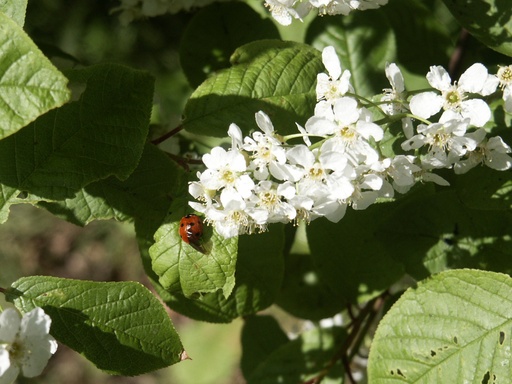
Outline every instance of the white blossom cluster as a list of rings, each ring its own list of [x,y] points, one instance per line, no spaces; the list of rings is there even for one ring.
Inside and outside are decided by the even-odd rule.
[[[277,134],[269,117],[262,111],[256,113],[256,123],[261,130],[243,138],[240,128],[232,123],[227,132],[231,138],[231,148],[216,147],[202,157],[207,170],[197,173],[198,181],[190,183],[189,192],[198,202],[189,202],[190,206],[205,216],[206,222],[212,224],[218,233],[227,238],[241,234],[264,231],[268,223],[310,221],[323,216],[335,223],[341,219],[349,206],[357,210],[364,209],[381,198],[392,198],[395,192],[406,193],[415,183],[428,181],[447,186],[448,182],[432,171],[441,168],[453,169],[457,173],[463,173],[481,163],[497,170],[506,170],[512,167],[511,148],[499,137],[488,137],[484,126],[491,117],[490,108],[483,98],[502,88],[505,109],[512,113],[512,66],[501,67],[497,75],[491,75],[482,64],[474,64],[454,84],[443,67],[431,67],[426,79],[436,91],[418,93],[411,96],[406,92],[403,77],[397,65],[389,64],[386,68],[386,75],[392,85],[375,103],[354,95],[350,81],[351,71],[343,70],[333,47],[326,47],[321,54],[327,73],[318,74],[316,92],[318,101],[313,115],[303,127],[297,125],[300,133],[284,137]],[[383,138],[386,124],[402,119],[405,140],[401,145],[403,152],[392,157],[383,156],[378,145]],[[379,125],[375,123],[370,108],[374,108],[386,123]],[[305,143],[293,144],[287,143],[294,138],[302,138]]]
[[[51,322],[50,317],[44,312],[42,308],[36,308],[26,314],[21,318],[18,312],[14,309],[8,308],[3,311],[0,315],[0,383],[7,384],[14,382],[20,373],[27,377],[34,377],[40,375],[52,354],[56,353],[57,347],[57,342],[49,333]]]
[[[293,19],[301,20],[308,15],[311,10],[316,9],[319,15],[347,15],[354,10],[361,10],[376,9],[383,5],[387,4],[388,0],[265,0],[265,5],[270,11],[273,18],[282,25],[290,25]]]
[[[279,23],[283,25],[290,25],[293,19],[301,20],[308,15],[311,10],[316,9],[319,15],[347,15],[354,10],[361,10],[376,9],[383,5],[387,4],[388,0],[265,0],[264,4],[269,10],[273,18]],[[200,8],[215,2],[226,1],[228,0],[120,0],[120,4],[111,11],[118,12],[121,23],[125,25],[133,21],[142,17],[152,17],[168,13],[173,14],[183,10],[188,11],[193,8]]]

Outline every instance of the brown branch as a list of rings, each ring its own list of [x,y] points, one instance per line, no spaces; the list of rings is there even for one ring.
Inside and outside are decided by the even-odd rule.
[[[464,29],[462,29],[459,35],[458,41],[454,51],[450,59],[448,67],[448,71],[452,79],[458,78],[461,71],[461,67],[465,52],[467,48],[470,35],[468,31]]]
[[[303,384],[317,384],[321,382],[323,378],[327,375],[330,369],[339,361],[341,361],[345,369],[346,374],[351,384],[357,384],[351,372],[350,363],[353,357],[357,352],[368,330],[383,306],[389,293],[385,292],[368,303],[355,317],[353,317],[350,325],[352,328],[345,341],[338,351],[333,356],[322,371],[314,378]]]
[[[175,135],[184,128],[182,127],[184,126],[180,125],[179,126],[173,129],[162,136],[151,141],[152,144],[157,145],[161,143],[171,137]]]

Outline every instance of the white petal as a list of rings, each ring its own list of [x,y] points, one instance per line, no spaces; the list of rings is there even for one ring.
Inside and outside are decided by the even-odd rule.
[[[333,46],[328,46],[323,49],[322,54],[322,61],[330,76],[333,80],[337,80],[341,74],[341,66],[337,55]]]
[[[440,176],[436,174],[432,173],[424,173],[422,177],[423,180],[429,182],[433,182],[439,185],[444,186],[448,186],[450,185],[449,182],[444,179]]]
[[[12,343],[15,339],[16,335],[20,329],[21,319],[19,313],[15,310],[11,308],[6,308],[0,315],[0,342],[7,343]]]
[[[508,86],[504,88],[503,92],[504,108],[506,112],[512,113],[512,87],[510,86]]]
[[[287,151],[287,157],[291,164],[297,164],[309,169],[313,165],[315,161],[315,156],[307,146],[303,145],[298,145]]]
[[[19,366],[15,365],[11,365],[7,370],[1,377],[0,375],[0,384],[12,384],[18,376],[20,372]]]
[[[260,111],[255,114],[255,119],[258,126],[261,130],[267,134],[267,135],[272,136],[274,132],[274,128],[272,123],[269,117],[264,112]]]
[[[0,377],[4,375],[4,373],[8,370],[11,365],[9,353],[7,349],[6,350],[7,344],[5,344],[0,346]]]
[[[347,206],[346,204],[333,203],[333,207],[331,208],[329,213],[325,214],[325,217],[330,221],[336,223],[340,221],[344,216],[346,212]]]
[[[314,117],[309,118],[305,125],[307,132],[314,135],[318,135],[323,136],[333,134],[338,125],[331,121],[321,117],[312,116]]]
[[[491,150],[503,153],[508,153],[512,152],[510,146],[506,144],[500,136],[496,136],[489,139],[486,147],[487,147],[488,150]]]
[[[320,100],[315,106],[314,112],[314,116],[320,118],[325,118],[331,121],[334,121],[334,114],[333,112],[331,103],[325,100]]]
[[[374,203],[378,197],[378,193],[373,191],[364,191],[366,192],[361,192],[361,196],[359,200],[353,202],[352,207],[356,210],[363,210],[367,208]]]
[[[296,124],[296,125],[299,131],[303,136],[303,140],[307,146],[311,146],[312,145],[311,141],[308,136],[307,133],[306,129],[301,126],[297,123]]]
[[[399,93],[401,93],[405,91],[404,79],[401,72],[399,68],[395,63],[391,63],[386,65],[386,69],[385,70],[386,76],[388,79],[393,88]]]
[[[350,97],[342,97],[336,101],[333,108],[336,120],[342,124],[348,125],[356,122],[359,118],[359,112],[357,107],[358,105],[356,100]]]
[[[421,135],[415,135],[401,144],[402,149],[406,151],[412,150],[413,149],[417,149],[421,147],[426,143],[426,139],[425,136]]]
[[[441,66],[431,66],[429,71],[426,77],[429,83],[432,87],[442,91],[448,90],[451,84],[451,79],[447,71]]]
[[[48,334],[50,329],[51,323],[51,318],[47,315],[45,313],[42,308],[38,307],[32,310],[23,316],[21,323],[21,327],[20,335],[23,337],[30,337],[35,336],[39,337],[41,335]]]
[[[512,158],[509,156],[503,153],[495,153],[490,157],[485,159],[485,164],[491,168],[496,170],[503,171],[510,169],[512,166]]]
[[[411,138],[414,134],[414,126],[411,118],[410,117],[406,117],[402,119],[402,127],[404,134],[407,139]]]
[[[368,188],[373,190],[376,191],[380,190],[383,184],[383,182],[382,178],[377,175],[371,174],[369,174],[364,176],[364,180],[362,184],[360,185],[364,188]]]
[[[378,125],[374,123],[371,123],[360,121],[357,124],[357,132],[363,136],[363,137],[368,140],[371,136],[375,141],[379,141],[382,140],[384,133],[382,128]]]
[[[488,75],[480,93],[481,95],[486,96],[487,96],[495,92],[499,84],[499,80],[497,76],[495,75]]]
[[[433,92],[423,92],[412,97],[410,103],[410,109],[413,114],[426,119],[440,111],[443,105],[444,101],[443,97]]]
[[[233,123],[229,125],[228,134],[232,139],[232,148],[240,148],[243,142],[243,137],[241,129],[235,124]]]
[[[460,77],[458,84],[460,88],[467,92],[474,93],[480,93],[487,79],[488,72],[484,65],[480,63],[475,63],[464,72]]]
[[[462,111],[461,113],[464,118],[470,118],[470,123],[477,127],[481,127],[485,125],[489,121],[491,117],[491,111],[487,103],[480,99],[470,99],[462,102]]]

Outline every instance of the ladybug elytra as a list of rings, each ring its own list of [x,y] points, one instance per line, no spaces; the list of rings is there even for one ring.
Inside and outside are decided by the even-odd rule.
[[[182,218],[180,222],[179,231],[180,236],[184,242],[190,245],[195,249],[203,253],[206,253],[201,243],[201,241],[203,234],[203,225],[202,221],[200,217],[194,214],[188,214]]]

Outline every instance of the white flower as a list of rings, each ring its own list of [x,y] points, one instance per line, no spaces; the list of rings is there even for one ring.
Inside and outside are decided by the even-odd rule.
[[[315,110],[315,115],[320,115],[320,111],[326,110],[339,98],[343,96],[348,92],[352,92],[353,90],[350,81],[351,73],[347,70],[342,71],[341,65],[333,46],[326,46],[322,52],[322,61],[329,74],[321,73],[317,75],[316,95],[319,102]]]
[[[256,187],[253,201],[257,207],[267,210],[268,214],[267,223],[280,222],[287,223],[294,219],[296,215],[296,210],[292,205],[283,200],[286,198],[293,198],[295,194],[295,188],[290,181],[282,184],[278,184],[267,180],[265,181],[261,181]]]
[[[280,180],[286,180],[292,176],[293,171],[286,166],[286,153],[275,133],[272,123],[266,114],[261,111],[256,114],[256,120],[257,124],[263,132],[258,131],[253,133],[252,137],[246,137],[242,148],[246,151],[253,153],[251,162],[249,169],[254,171],[254,175],[257,180],[266,180],[269,175],[269,170],[271,175]]]
[[[500,66],[497,74],[497,78],[499,79],[500,86],[503,90],[504,107],[507,112],[512,113],[512,65],[507,66]]]
[[[392,88],[383,90],[385,94],[382,98],[382,101],[392,101],[392,103],[386,104],[383,105],[383,109],[387,114],[392,115],[402,112],[407,109],[403,107],[407,105],[405,102],[406,98],[405,89],[404,79],[402,74],[398,66],[394,63],[386,64],[385,74],[389,81]]]
[[[371,138],[376,141],[380,141],[383,136],[383,131],[381,127],[372,122],[371,114],[364,108],[359,108],[355,99],[348,97],[342,97],[335,102],[333,110],[334,116],[334,122],[326,118],[314,116],[306,122],[306,129],[310,134],[319,135],[333,135],[325,142],[332,146],[328,149],[333,152],[345,153],[348,159],[355,165],[364,162],[369,164],[378,160],[378,152],[367,142]]]
[[[389,115],[394,115],[406,112],[408,111],[409,105],[406,101],[407,97],[405,90],[405,85],[403,76],[398,66],[394,63],[388,64],[386,66],[385,72],[392,88],[384,89],[384,95],[380,101],[391,101],[387,104],[383,104],[382,108],[385,113]],[[412,120],[409,116],[402,119],[402,128],[407,139],[413,136],[413,127]]]
[[[402,143],[402,149],[406,150],[417,149],[425,145],[429,146],[429,152],[421,161],[435,168],[449,167],[467,152],[473,151],[476,147],[478,143],[474,137],[466,136],[466,130],[469,123],[469,118],[462,121],[453,120],[443,123],[436,123],[428,125],[420,124],[417,129],[418,133],[410,139]]]
[[[221,205],[211,206],[202,211],[205,215],[207,222],[212,223],[216,231],[225,238],[229,238],[243,234],[250,234],[259,231],[264,231],[266,227],[266,222],[268,218],[268,211],[256,208],[254,204],[241,198],[233,189],[224,189],[220,197]]]
[[[306,2],[302,2],[295,0],[266,0],[264,4],[270,11],[273,18],[279,23],[286,26],[291,24],[293,18],[301,20],[309,13],[310,9],[310,5]]]
[[[483,163],[489,167],[496,170],[503,171],[510,169],[512,166],[512,158],[507,154],[512,152],[511,148],[503,141],[501,137],[497,136],[482,141],[475,150],[468,154],[468,158],[455,164],[454,168],[455,174],[461,174],[465,173],[477,165]],[[485,136],[485,132],[482,128],[480,136],[481,137]]]
[[[230,188],[234,188],[244,197],[251,196],[254,183],[248,175],[242,173],[246,171],[246,160],[242,153],[236,150],[231,150],[227,151],[220,147],[214,147],[211,152],[204,155],[202,159],[207,168],[204,172],[200,174],[200,181],[205,189],[210,190],[219,190],[226,187]]]
[[[494,86],[494,91],[498,84],[497,80],[488,74],[487,70],[481,63],[476,63],[466,70],[461,76],[458,83],[451,84],[451,79],[447,71],[442,66],[432,66],[427,76],[427,80],[433,88],[441,91],[441,95],[434,92],[426,92],[413,96],[410,102],[411,113],[423,118],[428,118],[443,109],[445,117],[441,117],[440,121],[444,121],[457,118],[469,118],[471,124],[478,127],[482,127],[491,118],[491,112],[489,107],[486,102],[480,99],[467,99],[467,93],[474,93],[484,95],[490,94]]]
[[[12,383],[21,372],[26,377],[34,377],[40,375],[52,354],[56,353],[57,347],[57,342],[49,333],[51,322],[50,317],[40,308],[36,308],[26,314],[21,318],[17,311],[9,308],[3,311],[0,315],[0,383]]]
[[[309,0],[313,7],[318,8],[319,15],[336,15],[341,14],[347,16],[355,7],[351,6],[352,0]]]

